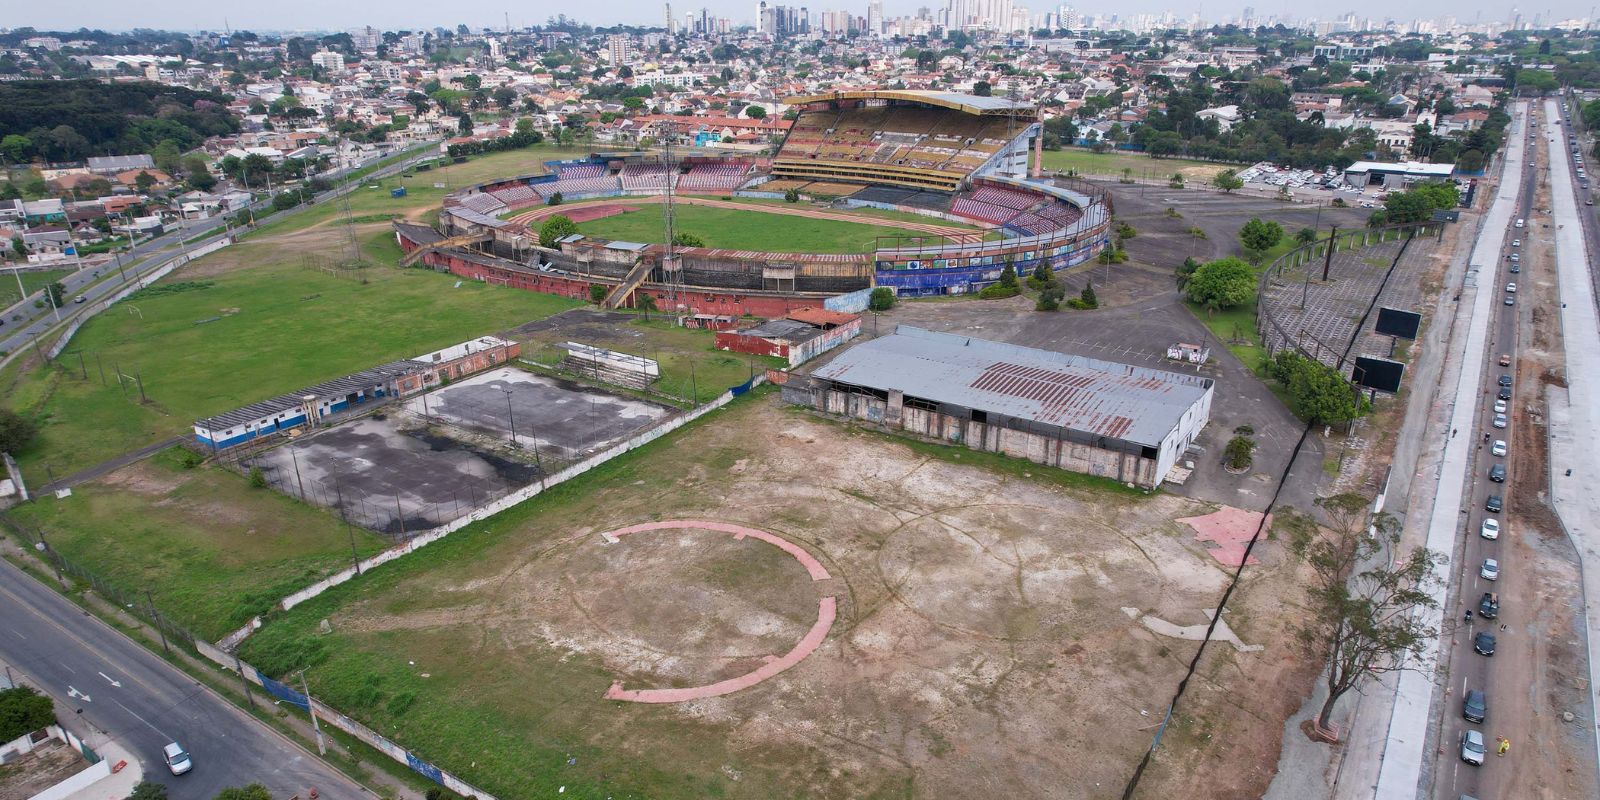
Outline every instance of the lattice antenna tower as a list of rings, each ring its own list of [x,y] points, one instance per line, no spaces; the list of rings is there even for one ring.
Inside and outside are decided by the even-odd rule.
[[[349,201],[348,183],[350,170],[346,167],[341,170],[340,183],[340,205],[346,236],[343,245],[345,252],[342,266],[361,266],[364,262],[356,232],[354,220]],[[343,160],[345,138],[341,135],[338,140],[336,158]]]
[[[662,263],[663,278],[666,282],[669,313],[678,314],[682,290],[682,274],[678,256],[675,251],[675,227],[674,186],[672,160],[672,139],[675,132],[669,129],[663,137],[662,160],[666,171],[663,208],[663,218],[665,237],[665,253]]]

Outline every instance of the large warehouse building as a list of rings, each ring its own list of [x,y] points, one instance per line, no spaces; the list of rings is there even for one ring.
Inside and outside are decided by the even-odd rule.
[[[895,427],[921,435],[1149,488],[1157,487],[1207,423],[1214,389],[1210,379],[921,329],[902,325],[893,334],[857,345],[808,376],[792,376],[782,389],[785,401]]]

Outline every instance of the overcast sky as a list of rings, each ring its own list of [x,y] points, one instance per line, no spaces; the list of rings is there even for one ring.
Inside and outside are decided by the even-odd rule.
[[[431,0],[388,0],[382,3],[329,3],[324,0],[280,0],[266,3],[207,0],[160,0],[154,3],[125,0],[81,0],[53,3],[8,0],[0,25],[72,30],[82,27],[122,30],[139,27],[185,30],[255,29],[260,30],[339,30],[369,25],[387,30],[458,25],[502,27],[508,11],[513,28],[541,22],[561,9],[593,24],[663,24],[663,4],[654,0],[613,0],[577,5],[475,0],[456,0],[445,5]],[[1101,0],[1071,4],[1084,14],[1128,14],[1170,11],[1184,16],[1198,9],[1204,19],[1215,21],[1236,18],[1246,4],[1255,7],[1257,15],[1306,12],[1306,4],[1287,0],[1260,0],[1224,3],[1193,0]],[[1397,14],[1423,16],[1454,14],[1461,20],[1509,18],[1508,4],[1486,0],[1425,0],[1397,5],[1387,0],[1350,0],[1316,8],[1328,18],[1348,10],[1378,18]],[[753,21],[755,0],[679,0],[673,4],[675,17],[703,7],[737,21]],[[1587,17],[1594,2],[1567,0],[1526,7],[1521,12],[1527,21],[1540,14],[1545,21]],[[865,16],[868,0],[787,0],[786,4],[805,5],[813,11],[846,10]],[[919,6],[940,7],[944,0],[884,0],[888,17],[914,13]],[[1017,2],[1038,14],[1054,6],[1042,0],[1021,0]]]

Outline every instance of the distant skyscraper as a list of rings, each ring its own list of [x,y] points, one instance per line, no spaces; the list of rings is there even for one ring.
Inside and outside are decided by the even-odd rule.
[[[868,4],[867,25],[867,34],[874,36],[880,36],[883,32],[883,5],[881,0],[873,0]]]
[[[626,35],[618,34],[608,36],[608,49],[611,63],[615,66],[621,66],[629,62],[629,40]]]
[[[665,6],[666,33],[669,35],[675,35],[677,31],[677,24],[676,20],[673,16],[671,3],[669,1]]]

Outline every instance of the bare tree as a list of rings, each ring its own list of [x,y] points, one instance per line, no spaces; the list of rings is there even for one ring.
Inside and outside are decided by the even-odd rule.
[[[1369,518],[1370,499],[1347,493],[1315,500],[1328,524],[1320,527],[1310,516],[1286,508],[1274,526],[1288,534],[1289,549],[1315,573],[1306,615],[1296,627],[1295,634],[1308,655],[1328,661],[1325,679],[1328,695],[1314,723],[1316,733],[1330,740],[1338,739],[1329,719],[1340,697],[1385,673],[1424,667],[1420,649],[1433,632],[1416,612],[1438,605],[1427,590],[1440,555],[1421,547],[1399,555],[1400,525],[1392,516],[1381,512]]]

